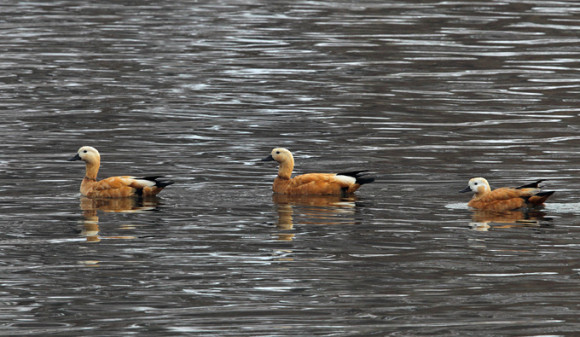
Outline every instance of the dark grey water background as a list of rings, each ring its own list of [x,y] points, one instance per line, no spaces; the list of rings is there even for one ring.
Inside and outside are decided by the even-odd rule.
[[[40,1],[2,2],[0,14],[0,336],[36,335],[89,336],[133,335],[138,336],[482,336],[486,335],[575,336],[580,329],[580,201],[578,195],[580,152],[580,2],[574,1],[103,1]],[[376,173],[378,182],[363,187],[354,199],[272,197],[270,186],[277,168],[259,161],[275,146],[286,146],[295,153],[298,173],[370,169]],[[83,175],[82,165],[65,161],[82,145],[93,145],[102,153],[101,177],[119,174],[163,174],[177,181],[156,202],[144,204],[128,201],[95,202],[81,198],[77,190]],[[541,214],[510,213],[504,218],[488,218],[465,208],[469,196],[457,194],[472,176],[486,176],[494,186],[517,185],[544,177],[557,192]]]

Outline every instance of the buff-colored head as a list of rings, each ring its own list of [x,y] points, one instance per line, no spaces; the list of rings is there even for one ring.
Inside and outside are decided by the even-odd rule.
[[[461,193],[472,191],[476,194],[480,194],[485,193],[491,191],[488,181],[484,178],[480,177],[476,177],[469,180],[468,186],[463,190],[459,191]]]
[[[68,159],[70,161],[78,160],[82,160],[86,162],[87,163],[96,163],[100,162],[100,155],[98,151],[94,148],[89,146],[83,146],[78,150],[76,155]]]
[[[262,160],[265,161],[276,161],[281,164],[281,163],[290,162],[294,162],[292,154],[288,149],[284,148],[274,148],[271,152],[270,156],[267,157]]]

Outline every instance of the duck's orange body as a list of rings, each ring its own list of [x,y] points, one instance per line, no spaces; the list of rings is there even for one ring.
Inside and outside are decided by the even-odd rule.
[[[334,195],[351,194],[357,190],[361,185],[356,183],[356,179],[347,179],[352,177],[336,174],[314,173],[300,175],[293,178],[283,178],[279,176],[276,177],[273,184],[273,190],[275,193],[300,195],[308,194],[319,195]],[[341,177],[347,177],[346,179]]]
[[[172,180],[158,180],[159,176],[138,178],[130,176],[120,176],[112,177],[97,181],[97,176],[100,165],[100,154],[96,149],[89,146],[85,146],[80,148],[75,156],[69,159],[70,161],[75,160],[83,160],[86,164],[86,174],[81,184],[80,191],[82,195],[94,198],[117,198],[137,196],[153,196],[159,193],[166,186],[173,184]]]
[[[505,187],[492,190],[491,189],[486,179],[482,178],[474,178],[469,181],[468,187],[460,192],[467,192],[471,191],[475,193],[472,199],[469,201],[468,206],[476,209],[494,211],[504,211],[527,207],[533,207],[541,205],[555,192],[551,191],[542,193],[539,184],[542,180],[526,185],[515,188]]]
[[[294,195],[346,195],[351,194],[357,190],[361,185],[374,181],[373,177],[364,176],[364,171],[358,171],[342,173],[312,173],[291,177],[294,165],[294,160],[290,151],[283,148],[274,148],[269,157],[262,159],[265,161],[276,160],[279,164],[278,176],[275,178],[272,189],[276,193]]]

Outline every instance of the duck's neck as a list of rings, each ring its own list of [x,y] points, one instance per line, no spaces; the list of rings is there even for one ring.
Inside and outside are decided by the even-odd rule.
[[[278,177],[282,179],[290,179],[293,170],[294,164],[293,158],[289,158],[283,162],[282,161],[279,165]]]
[[[489,184],[484,185],[480,186],[474,196],[475,197],[480,197],[484,195],[489,192],[490,192],[490,188]]]
[[[95,180],[96,182],[98,172],[100,165],[100,160],[94,160],[92,161],[87,161],[86,164],[86,171],[85,178],[91,180]]]

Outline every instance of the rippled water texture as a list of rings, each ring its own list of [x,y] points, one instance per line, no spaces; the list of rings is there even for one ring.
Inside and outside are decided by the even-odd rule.
[[[37,335],[96,336],[121,335],[152,336],[194,335],[217,336],[480,336],[484,335],[573,336],[580,330],[579,307],[580,200],[576,188],[579,177],[580,2],[572,1],[111,1],[40,1],[6,2],[0,6],[0,304],[0,336]],[[371,170],[378,179],[347,199],[272,196],[276,165],[259,161],[275,146],[289,147],[296,156],[296,173]],[[102,155],[101,175],[164,175],[176,182],[154,200],[93,200],[80,197],[78,190],[84,169],[80,162],[66,162],[82,144],[97,147]],[[520,185],[542,178],[555,193],[544,209],[493,214],[471,211],[466,206],[469,196],[457,193],[474,176],[485,176],[493,186]]]

